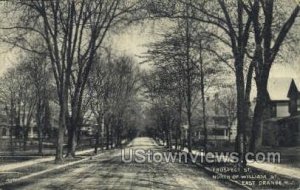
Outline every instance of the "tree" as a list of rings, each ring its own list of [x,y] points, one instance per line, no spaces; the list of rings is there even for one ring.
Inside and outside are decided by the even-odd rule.
[[[231,138],[232,128],[236,119],[236,93],[234,90],[234,86],[231,85],[227,86],[223,86],[219,89],[222,93],[223,94],[218,94],[218,96],[216,96],[216,102],[219,106],[221,110],[222,109],[224,110],[222,111],[228,119],[229,133],[229,137],[228,141],[231,142],[232,139]]]
[[[215,27],[215,31],[209,33],[224,46],[230,49],[231,56],[233,64],[227,64],[233,71],[234,69],[237,95],[237,110],[238,134],[236,140],[236,149],[239,154],[241,163],[246,164],[244,157],[246,152],[245,145],[245,138],[246,140],[245,129],[247,128],[249,108],[249,101],[252,77],[253,70],[251,65],[248,70],[248,68],[246,56],[252,22],[251,15],[246,12],[244,8],[246,6],[243,0],[229,1],[220,0],[212,2],[211,1],[179,0],[178,1],[161,3],[163,7],[158,10],[154,11],[151,9],[147,10],[155,17],[173,18],[184,18],[202,23],[206,23]],[[219,57],[226,63],[230,63],[225,58],[217,52],[214,53]],[[189,7],[191,10],[191,14],[184,14],[186,11],[185,7]],[[152,5],[159,2],[154,1],[148,5]],[[253,2],[249,1],[249,6],[252,6]],[[245,77],[244,71],[249,70]]]
[[[261,145],[261,135],[263,115],[265,108],[268,104],[269,100],[269,95],[267,89],[269,74],[273,64],[277,56],[280,52],[280,50],[299,13],[300,7],[296,4],[290,15],[284,14],[287,17],[279,18],[275,15],[283,15],[279,14],[282,8],[281,6],[281,2],[270,0],[263,1],[261,0],[255,0],[253,6],[246,10],[252,15],[254,32],[255,46],[255,52],[253,53],[253,57],[255,72],[255,79],[257,91],[256,104],[254,111],[254,114],[252,128],[252,132],[250,144],[250,151],[255,152],[257,148]]]
[[[202,109],[202,113],[201,111],[204,131],[204,148],[206,149],[207,138],[206,127],[205,94],[208,88],[211,87],[214,82],[214,78],[221,68],[217,63],[221,60],[216,55],[216,42],[210,34],[211,27],[206,24],[195,22],[189,18],[184,19],[176,19],[174,22],[175,27],[171,27],[169,32],[165,32],[162,36],[162,40],[156,42],[150,45],[150,50],[147,59],[151,62],[153,62],[156,72],[161,76],[162,80],[160,83],[166,83],[160,87],[168,93],[172,94],[173,100],[179,106],[177,107],[180,116],[183,110],[187,116],[188,128],[190,134],[193,133],[193,127],[192,118],[197,116],[192,114],[199,103],[198,94],[200,90]],[[191,151],[192,145],[192,135],[188,135],[188,146]],[[182,125],[181,120],[179,126]],[[177,128],[176,131],[180,132]]]
[[[29,130],[32,125],[32,120],[33,120],[37,102],[36,95],[34,89],[33,83],[32,82],[29,78],[29,70],[27,70],[25,65],[23,61],[16,67],[17,71],[17,77],[18,81],[17,84],[19,85],[17,105],[17,121],[16,126],[18,127],[20,126],[23,130],[22,129],[23,139],[23,149],[25,152],[27,143]]]
[[[38,1],[32,1],[12,2],[12,6],[19,17],[19,22],[12,26],[3,27],[4,29],[9,30],[11,35],[7,35],[1,40],[13,45],[32,52],[41,53],[37,50],[31,48],[30,43],[33,36],[44,41],[48,56],[52,67],[52,71],[55,79],[60,108],[59,119],[59,126],[57,142],[56,161],[60,163],[63,159],[63,152],[64,134],[67,122],[68,136],[68,156],[75,156],[76,144],[76,135],[78,131],[78,124],[81,117],[82,100],[87,81],[97,50],[101,46],[108,31],[111,27],[116,25],[119,21],[128,19],[128,15],[137,9],[138,1],[133,1],[129,3],[118,0],[91,1],[91,0],[78,1],[74,0],[61,1],[57,0],[53,1],[40,0]],[[68,104],[70,101],[71,113],[68,113]],[[68,117],[68,122],[65,121]]]
[[[10,119],[11,127],[11,146],[12,144],[12,135],[15,135],[16,139],[23,139],[23,150],[26,150],[27,143],[29,130],[32,126],[32,122],[34,119],[35,114],[40,117],[43,113],[39,108],[39,100],[43,97],[43,93],[37,89],[37,82],[38,83],[47,80],[46,75],[41,75],[44,73],[39,73],[32,66],[37,63],[27,57],[28,58],[22,58],[21,62],[13,68],[6,72],[3,78],[2,87],[2,97],[1,95],[2,103],[6,106],[7,115]],[[43,85],[39,85],[38,87],[46,89],[48,87]],[[38,79],[35,78],[37,74],[41,74]],[[36,124],[39,124],[38,120]]]
[[[38,133],[38,151],[41,155],[42,153],[44,133],[45,129],[49,128],[50,122],[50,114],[49,101],[54,98],[50,96],[52,87],[51,82],[52,77],[51,77],[49,65],[46,60],[46,56],[38,55],[31,53],[27,53],[24,58],[24,62],[22,64],[22,75],[25,75],[27,80],[33,85],[32,92],[34,96],[33,99],[35,99],[36,104],[34,112],[35,112],[35,120],[37,125]]]
[[[126,125],[134,114],[137,114],[134,104],[138,104],[136,98],[139,88],[139,70],[130,57],[126,56],[120,56],[113,54],[109,48],[106,48],[104,52],[101,52],[101,57],[99,56],[95,65],[94,65],[92,74],[89,79],[88,85],[89,89],[89,95],[91,99],[90,105],[93,113],[96,118],[98,124],[96,136],[96,142],[95,151],[96,153],[99,145],[99,139],[101,136],[101,144],[103,148],[104,129],[102,128],[105,127],[106,135],[106,148],[108,149],[110,144],[115,143],[116,146],[121,146],[121,142],[123,138],[126,138],[126,134],[124,137],[124,130],[127,126]]]
[[[14,153],[13,137],[15,133],[16,117],[17,113],[16,109],[17,99],[17,92],[18,88],[15,76],[16,76],[16,72],[17,73],[15,68],[12,68],[7,71],[1,78],[1,103],[4,104],[5,110],[10,126],[9,132],[10,136],[10,150],[13,155],[13,151]]]
[[[191,152],[192,140],[191,136],[192,134],[192,121],[191,123],[193,105],[195,94],[200,90],[197,87],[199,83],[199,72],[197,68],[196,62],[191,53],[191,44],[190,33],[187,28],[191,27],[186,25],[187,21],[184,22],[179,22],[178,26],[173,30],[175,31],[164,35],[164,39],[160,42],[155,43],[150,46],[151,50],[148,52],[149,56],[148,59],[154,62],[154,66],[157,67],[161,81],[162,85],[159,89],[165,91],[175,98],[174,102],[178,102],[178,109],[181,110],[182,104],[185,108],[189,128],[188,137],[188,147]],[[175,92],[174,95],[171,91]]]
[[[149,73],[144,73],[143,80],[144,92],[145,96],[150,102],[150,109],[149,107],[146,113],[146,117],[149,119],[150,125],[154,126],[156,132],[152,135],[155,135],[155,138],[161,139],[165,142],[167,142],[167,146],[171,151],[172,147],[172,140],[174,135],[176,142],[176,149],[178,146],[178,138],[180,138],[181,112],[182,104],[183,104],[182,100],[178,95],[178,90],[182,88],[176,89],[176,85],[175,80],[171,80],[175,73],[171,74],[171,70],[162,69],[161,67],[157,67],[155,70]],[[174,129],[175,131],[175,136],[174,133]],[[150,128],[151,126],[147,127]]]

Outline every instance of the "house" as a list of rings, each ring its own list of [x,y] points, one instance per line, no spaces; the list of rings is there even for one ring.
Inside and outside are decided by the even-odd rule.
[[[289,110],[289,103],[290,101],[288,97],[287,98],[287,93],[289,89],[290,83],[291,85],[292,79],[290,78],[270,78],[268,82],[267,91],[268,89],[270,100],[269,104],[270,106],[270,117],[273,118],[281,118],[286,117],[290,115]]]
[[[218,93],[217,92],[212,100],[208,99],[206,106],[207,112],[207,122],[208,136],[208,140],[215,144],[226,142],[234,142],[237,134],[237,125],[236,120],[235,111],[230,109],[235,109],[235,104],[234,106],[230,108],[227,97],[223,97]]]
[[[10,135],[10,129],[9,125],[8,125],[5,123],[0,123],[0,139],[8,139]]]
[[[17,126],[16,121],[14,121],[13,126],[10,122],[10,118],[7,115],[4,104],[0,104],[0,140],[3,139],[9,139],[10,137],[10,133],[12,133],[12,137],[17,139],[18,140],[22,139],[24,135],[25,131],[24,127],[23,126],[19,124]],[[48,117],[49,121],[44,121],[48,123],[43,127],[44,138],[49,138],[55,135],[54,132],[58,125],[57,116],[59,112],[59,111],[54,110],[53,114],[49,114],[50,118],[49,119]],[[28,139],[34,139],[38,138],[38,129],[35,117],[32,117],[29,127],[26,131],[28,134]],[[50,108],[50,109],[58,107],[53,102]],[[25,123],[27,122],[25,119]]]
[[[292,140],[294,139],[297,143],[295,144],[300,145],[300,78],[297,78],[292,80],[288,93],[288,96],[290,100],[289,105],[289,111],[291,116],[288,118],[286,120],[287,125],[290,126],[292,134]]]
[[[0,106],[0,139],[8,139],[10,136],[11,128],[7,120],[6,114],[4,110],[3,106]]]
[[[225,106],[225,100],[216,93],[213,99],[207,98],[206,101],[206,107],[207,135],[208,143],[213,145],[222,144],[225,142],[234,142],[236,137],[237,131],[236,119],[235,114],[231,116],[231,113],[235,113],[234,111],[228,110],[228,106]],[[204,139],[204,133],[203,120],[201,115],[202,111],[200,111],[197,115],[192,118],[193,132],[192,138],[195,144],[202,144]],[[185,123],[182,127],[184,138],[187,139],[188,133],[188,125]]]
[[[8,146],[9,148],[10,140],[11,126],[8,124],[5,113],[4,111],[0,110],[0,150],[5,150]],[[15,138],[14,135],[11,137]]]
[[[300,114],[300,79],[293,79],[291,83],[288,91],[288,95],[287,95],[289,99],[289,112],[292,116]]]
[[[269,109],[267,109],[267,113],[269,111],[268,117],[263,121],[262,140],[262,144],[268,146],[292,146],[299,145],[300,141],[299,139],[300,123],[300,94],[299,90],[300,88],[300,84],[299,79],[285,78],[270,78],[268,85],[268,90],[270,97]]]

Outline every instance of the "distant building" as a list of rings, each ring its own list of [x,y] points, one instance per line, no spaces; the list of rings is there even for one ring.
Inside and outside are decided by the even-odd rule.
[[[208,141],[218,144],[218,142],[234,142],[237,134],[237,126],[235,114],[233,115],[232,116],[230,112],[235,113],[235,110],[230,110],[226,104],[226,100],[223,96],[223,98],[217,93],[216,92],[213,99],[208,99],[207,104],[206,102],[207,116]],[[235,109],[235,107],[231,109]]]
[[[289,99],[289,112],[292,116],[300,114],[300,79],[293,79],[291,83],[288,91],[288,95],[287,95]]]
[[[271,78],[268,83],[268,90],[270,97],[269,109],[267,107],[267,118],[263,121],[262,140],[262,145],[273,146],[294,146],[299,145],[299,141],[300,121],[300,85],[299,79],[285,78]]]
[[[290,78],[270,78],[268,82],[268,86],[267,88],[269,93],[270,99],[270,107],[271,111],[270,116],[272,118],[281,118],[289,116],[289,103],[290,101],[288,97],[287,98],[287,93],[289,89],[290,83],[291,85],[292,79]]]
[[[5,139],[9,138],[10,134],[10,129],[9,125],[8,125],[5,123],[0,123],[0,139]]]
[[[11,128],[7,120],[6,113],[5,114],[5,109],[1,104],[0,107],[0,139],[8,139],[10,135],[11,129]]]
[[[28,134],[27,139],[28,144],[37,141],[38,135],[38,129],[37,125],[35,121],[35,117],[33,117],[30,123],[29,127],[25,132],[25,130],[24,126],[15,124],[11,125],[10,120],[10,119],[3,110],[0,109],[0,151],[7,150],[11,145],[12,142],[14,144],[12,145],[17,147],[24,142],[24,136],[26,132]],[[51,126],[58,126],[56,119],[51,117],[50,119],[50,123],[46,125],[43,125],[43,129],[42,131],[44,140],[46,139],[52,141],[56,139],[52,137],[56,137],[55,128]]]
[[[207,98],[206,103],[207,133],[208,143],[216,145],[217,144],[221,144],[225,142],[234,142],[237,134],[237,126],[236,119],[235,115],[230,115],[229,111],[233,111],[228,109],[224,103],[223,99],[218,96],[216,93],[213,99]],[[197,117],[192,119],[193,127],[193,134],[192,136],[194,143],[202,143],[204,138],[204,129],[202,117],[201,115],[197,115]],[[188,139],[187,138],[188,132],[187,132],[189,126],[185,123],[182,127],[184,134],[184,138]]]
[[[3,106],[0,105],[0,150],[2,150],[6,149],[9,145],[10,140],[9,142],[10,137],[11,129],[13,129],[8,123],[6,116],[5,110],[4,109]],[[13,136],[12,136],[13,138],[15,137]],[[2,107],[3,109],[1,109]]]

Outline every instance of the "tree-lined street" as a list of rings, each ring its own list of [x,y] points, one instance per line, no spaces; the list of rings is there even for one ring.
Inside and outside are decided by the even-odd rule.
[[[252,0],[97,0],[33,0],[29,1],[0,1],[0,61],[5,67],[0,74],[0,169],[0,186],[6,189],[217,189],[238,187],[249,189],[297,188],[300,184],[298,175],[292,175],[299,172],[300,132],[300,83],[299,72],[300,50],[299,19],[300,1]],[[141,163],[134,159],[147,154],[144,150],[171,155],[183,153],[192,160],[196,154],[199,158],[188,164],[178,162],[172,163],[164,161]],[[133,160],[127,162],[121,161],[123,149],[128,150],[140,150],[145,152],[133,155]],[[294,70],[294,74],[288,73],[288,69],[275,73],[274,69],[279,65]],[[1,56],[7,57],[2,61]]]
[[[103,154],[94,159],[79,164],[58,173],[51,173],[45,176],[42,176],[11,185],[5,186],[4,189],[25,189],[29,190],[38,189],[55,189],[59,190],[76,189],[134,189],[138,190],[143,189],[226,189],[231,186],[227,186],[227,187],[216,180],[214,180],[203,171],[196,166],[182,163],[168,163],[164,162],[158,163],[153,162],[151,163],[124,163],[121,159],[121,149],[113,151],[111,154]],[[141,149],[161,152],[165,150],[163,147],[157,145],[153,139],[149,138],[136,138],[125,148],[127,153],[129,148],[132,149]]]

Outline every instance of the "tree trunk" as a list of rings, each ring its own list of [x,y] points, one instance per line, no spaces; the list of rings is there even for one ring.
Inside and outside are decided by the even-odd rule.
[[[244,81],[243,68],[241,65],[242,62],[237,60],[236,64],[235,62],[236,68],[236,77],[237,97],[237,129],[236,146],[236,150],[239,154],[239,160],[242,165],[242,166],[246,166],[245,153],[246,153],[245,146],[245,137],[246,139],[245,133],[245,129],[246,119],[245,110],[246,106],[245,99],[245,92]]]
[[[228,129],[228,141],[230,144],[231,140],[231,123],[230,126]]]
[[[99,142],[100,134],[99,136],[100,131],[98,128],[97,131],[95,135],[95,139],[94,152],[96,155],[98,152],[99,146]]]
[[[175,140],[175,149],[177,152],[178,148],[178,137],[176,133]]]
[[[186,78],[187,82],[186,87],[187,85],[186,94],[186,106],[187,110],[188,130],[188,152],[192,153],[192,131],[193,133],[192,126],[191,118],[192,116],[192,80],[191,71],[190,54],[190,44],[191,40],[190,35],[190,31],[189,31],[191,24],[190,26],[189,17],[189,6],[187,3],[186,8],[186,16],[187,16],[185,21],[186,21],[185,31],[186,43]]]
[[[101,132],[102,124],[102,117],[100,116],[98,117],[97,118],[97,124],[98,124],[97,128],[97,132],[95,136],[95,140],[96,140],[94,149],[94,153],[97,154],[98,152],[100,141]]]
[[[122,126],[121,121],[122,120],[118,119],[116,127],[116,134],[115,132],[116,140],[116,147],[121,147],[121,143],[122,139],[121,134],[122,136]]]
[[[251,152],[255,153],[257,149],[261,146],[262,142],[262,124],[264,115],[264,111],[268,104],[269,98],[269,96],[267,90],[267,86],[268,76],[263,76],[260,81],[258,78],[256,84],[257,86],[257,100],[256,105],[254,111],[254,115],[252,125],[252,132],[250,142],[250,146],[249,148]]]
[[[38,132],[38,154],[41,154],[39,155],[43,154],[43,136],[41,127],[39,127]]]
[[[73,158],[75,157],[76,148],[77,144],[77,132],[76,127],[77,129],[77,124],[75,122],[71,121],[70,124],[71,125],[67,127],[68,129],[68,148],[66,157]]]
[[[170,145],[169,132],[170,131],[166,131],[166,146],[169,150]]]
[[[113,122],[110,126],[110,131],[109,135],[110,141],[109,140],[110,144],[110,148],[113,149],[114,147],[114,139],[113,126]]]
[[[204,151],[206,154],[207,150],[207,138],[208,140],[207,133],[207,126],[206,109],[205,95],[204,86],[204,72],[203,67],[202,50],[202,45],[200,40],[200,64],[201,80],[201,88],[202,104],[202,117],[203,121],[204,135]]]
[[[179,94],[179,103],[178,110],[179,116],[179,120],[176,130],[177,128],[176,133],[176,137],[177,137],[176,141],[179,137],[179,143],[178,141],[181,150],[182,146],[182,140],[181,135],[182,135],[181,131],[182,117],[182,97],[180,92]]]
[[[76,150],[78,142],[77,139],[77,135],[78,131],[82,124],[82,121],[80,112],[81,110],[79,101],[75,101],[75,104],[73,101],[72,106],[72,114],[70,118],[68,124],[70,125],[67,127],[68,131],[68,146],[67,157],[74,158],[76,155]],[[69,115],[65,116],[68,117],[68,116]],[[75,100],[77,100],[76,98]]]
[[[188,152],[191,153],[192,151],[192,131],[191,116],[191,111],[189,110],[187,115],[188,119],[188,140],[187,138],[188,142]]]
[[[60,163],[63,162],[63,155],[64,137],[66,120],[66,111],[67,105],[62,99],[60,102],[59,125],[59,127],[57,133],[56,153],[55,161],[56,163]]]
[[[12,93],[11,95],[10,102],[10,112],[9,110],[10,114],[9,113],[10,121],[10,133],[9,131],[10,135],[10,151],[13,156],[14,152],[13,141],[14,125],[14,117],[13,110],[14,102],[12,97]]]
[[[101,129],[101,136],[100,134],[101,138],[101,150],[104,150],[104,130],[105,126],[103,125],[105,125],[104,120],[105,122],[104,115],[102,115],[102,120],[100,125]]]
[[[43,137],[42,133],[42,129],[41,114],[45,114],[44,113],[41,108],[41,99],[39,98],[37,105],[37,109],[36,118],[38,130],[38,153],[41,154],[42,154],[42,135]]]
[[[109,125],[106,121],[105,125],[106,129],[106,150],[110,149],[109,148],[110,137],[109,134]]]
[[[250,146],[249,148],[251,152],[255,153],[257,148],[259,148],[262,142],[262,122],[264,110],[264,107],[262,101],[263,100],[259,100],[258,102],[257,100],[257,104],[262,104],[260,105],[255,106],[254,113],[254,115],[252,125],[252,133],[250,142]]]
[[[28,138],[29,127],[28,126],[24,126],[24,130],[23,143],[23,151],[26,151]]]
[[[176,152],[178,149],[178,142],[179,135],[179,131],[178,127],[179,129],[178,125],[176,125],[175,138],[175,148]]]
[[[10,134],[9,139],[10,137],[10,151],[12,155],[14,154],[13,141],[13,125],[11,125],[10,128],[9,132]]]

